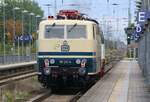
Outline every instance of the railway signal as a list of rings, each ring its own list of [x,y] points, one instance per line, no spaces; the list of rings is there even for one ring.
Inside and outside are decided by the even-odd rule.
[[[131,41],[131,37],[128,33],[127,38],[127,44],[129,45]]]
[[[125,32],[127,35],[127,44],[129,45],[131,42],[131,36],[134,30],[134,28],[132,27],[127,27],[126,29],[125,27]]]

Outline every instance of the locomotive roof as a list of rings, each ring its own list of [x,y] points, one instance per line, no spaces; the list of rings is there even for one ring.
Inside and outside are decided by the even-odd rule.
[[[74,23],[82,24],[86,24],[84,25],[89,24],[99,24],[91,20],[69,20],[65,19],[63,20],[45,20],[41,21],[41,24],[46,24],[44,25],[48,24],[52,24],[54,23],[61,24],[65,24],[63,25],[68,24],[76,24]]]

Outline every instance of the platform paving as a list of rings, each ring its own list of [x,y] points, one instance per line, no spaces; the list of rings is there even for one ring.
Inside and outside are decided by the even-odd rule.
[[[79,102],[150,102],[150,87],[143,81],[145,81],[141,71],[136,60],[131,60],[131,59],[129,60],[123,60],[121,61],[109,72],[99,81],[86,93],[77,101]]]

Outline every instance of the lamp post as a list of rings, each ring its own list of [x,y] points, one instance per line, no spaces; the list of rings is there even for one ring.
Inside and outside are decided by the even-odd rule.
[[[39,15],[37,15],[36,18],[36,32],[38,29],[38,18],[42,17]]]
[[[3,57],[4,59],[3,60],[5,65],[6,57],[6,49],[5,46],[6,48],[5,41],[6,43],[5,39],[6,41],[6,35],[5,37],[6,29],[5,31],[6,27],[6,19],[5,15],[6,17],[5,13],[5,9],[6,3],[5,5],[5,0],[2,1],[3,13]]]
[[[54,0],[54,6],[53,4],[54,10],[54,15],[56,18],[57,8],[57,0]],[[46,4],[44,5],[48,7],[48,17],[50,14],[50,7],[52,7],[52,4]]]
[[[114,3],[111,5],[116,6],[120,5],[121,4]],[[113,8],[113,14],[115,14],[115,10]]]
[[[42,16],[38,15],[36,17],[36,29],[35,27],[36,31],[36,35],[35,39],[36,39],[34,43],[35,43],[35,52],[38,52],[37,51],[36,47],[37,49],[36,41],[38,38],[38,31],[39,27],[38,29],[39,20],[41,17]],[[36,53],[36,54],[37,54],[38,53]]]
[[[119,21],[119,18],[116,17],[116,33],[118,34]],[[111,5],[116,6],[121,5],[117,3],[114,3]],[[114,8],[113,10],[113,14],[115,18],[115,13],[116,13]],[[117,14],[116,15],[117,17]]]
[[[65,5],[68,6],[77,7],[79,10],[80,12],[80,9],[81,5],[77,3],[73,3]]]
[[[44,6],[46,6],[48,11],[47,12],[49,17],[50,15],[50,7],[53,5],[49,4],[45,4]]]
[[[129,3],[128,6],[128,26],[132,25],[131,24],[131,0],[129,0],[128,3]]]
[[[30,51],[29,52],[31,56],[32,46],[32,16],[36,15],[34,13],[30,13],[29,15],[30,21],[29,32],[30,38],[29,43],[29,47]]]
[[[56,18],[57,8],[57,1],[55,0],[54,3],[54,13],[56,14],[54,14]]]
[[[35,26],[36,33],[37,33],[39,21],[38,19],[42,16],[38,15],[36,17],[36,28]],[[36,34],[36,38],[37,40],[37,36]]]
[[[22,56],[24,52],[24,14],[29,12],[27,10],[23,10],[22,13]]]
[[[21,9],[17,7],[13,8],[13,22],[14,24],[13,24],[13,50],[14,50],[14,54],[15,54],[15,37],[16,37],[16,17],[15,16],[16,15],[15,12],[17,10]],[[20,55],[18,54],[18,55]],[[19,52],[18,52],[19,53]]]
[[[80,4],[78,3],[71,3],[63,6],[68,6],[76,8],[77,8],[81,13],[84,9],[86,13],[87,9],[89,11],[92,9],[89,7],[85,7],[85,5],[87,5],[86,3],[84,6]]]

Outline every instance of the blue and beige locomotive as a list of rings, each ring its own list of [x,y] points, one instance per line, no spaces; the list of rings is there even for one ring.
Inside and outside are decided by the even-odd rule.
[[[99,28],[98,23],[94,20],[84,17],[78,11],[74,10],[62,10],[57,17],[57,19],[49,18],[51,19],[41,21],[39,26],[38,45],[37,51],[38,65],[38,72],[39,70],[38,78],[40,83],[47,87],[50,87],[62,85],[75,85],[77,86],[84,85],[90,81],[90,80],[94,80],[100,77],[101,73],[103,73],[103,60],[101,46],[103,45],[102,40],[102,33]]]

